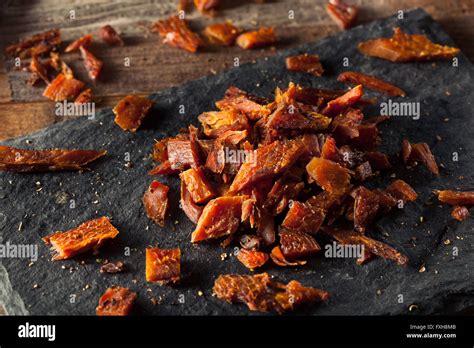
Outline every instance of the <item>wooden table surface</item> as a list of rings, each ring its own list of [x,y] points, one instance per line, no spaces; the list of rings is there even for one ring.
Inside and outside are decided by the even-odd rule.
[[[176,0],[142,1],[127,0],[117,1],[96,1],[92,0],[70,1],[45,0],[31,1],[19,1],[3,0],[0,27],[0,48],[3,53],[6,45],[16,42],[22,37],[57,27],[61,29],[63,41],[68,42],[86,33],[95,33],[102,25],[111,24],[123,35],[126,45],[122,47],[107,47],[99,42],[93,44],[91,50],[106,63],[100,80],[93,86],[88,78],[78,53],[63,55],[64,59],[69,62],[78,78],[92,85],[98,108],[114,105],[122,96],[132,93],[146,95],[159,90],[226,69],[231,67],[237,56],[242,64],[263,56],[274,54],[275,50],[271,48],[248,51],[236,47],[207,49],[201,53],[193,54],[163,45],[155,34],[147,32],[152,21],[171,15],[176,12]],[[203,16],[191,8],[186,15],[193,29],[200,30],[211,23],[231,19],[237,26],[247,29],[263,26],[274,26],[281,40],[276,49],[282,49],[317,40],[340,31],[324,10],[325,0],[267,0],[263,5],[251,0],[228,0],[215,18]],[[54,103],[41,96],[44,86],[32,87],[26,84],[30,74],[14,70],[12,58],[3,57],[0,61],[0,140],[30,133],[65,119],[54,115]],[[395,14],[398,10],[422,7],[441,24],[472,61],[474,57],[474,48],[472,41],[474,34],[474,0],[351,0],[361,6],[358,23],[363,23]],[[294,19],[289,19],[289,10],[294,11]],[[126,58],[130,60],[130,66],[123,65]],[[69,18],[73,10],[75,19]]]

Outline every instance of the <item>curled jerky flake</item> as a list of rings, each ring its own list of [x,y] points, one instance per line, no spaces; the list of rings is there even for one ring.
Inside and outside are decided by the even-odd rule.
[[[181,252],[179,248],[172,249],[146,248],[146,278],[147,282],[157,283],[161,285],[180,282],[180,264]]]
[[[124,46],[124,43],[122,39],[113,27],[109,25],[106,25],[100,28],[99,35],[102,40],[110,46]]]
[[[128,95],[121,100],[113,109],[114,114],[116,115],[115,119],[115,123],[120,126],[123,130],[127,131],[135,132],[140,126],[143,120],[153,105],[154,103],[150,100],[146,98],[141,97],[132,95]]]
[[[91,42],[93,38],[91,34],[87,34],[74,41],[68,45],[65,49],[65,51],[66,53],[71,52],[77,50],[82,46],[86,46]]]
[[[276,265],[284,267],[289,266],[300,266],[304,265],[308,262],[303,260],[298,260],[288,261],[283,254],[280,247],[278,246],[277,246],[272,249],[270,256],[272,260]]]
[[[61,41],[60,30],[58,29],[54,29],[42,33],[36,34],[28,38],[23,39],[19,43],[12,45],[8,46],[4,51],[10,56],[16,56],[23,59],[24,58],[32,57],[34,55],[41,55],[51,51],[55,48],[60,45]]]
[[[165,226],[165,219],[168,208],[168,197],[169,187],[163,184],[158,181],[154,180],[150,185],[148,189],[145,193],[143,197],[143,202],[148,217],[152,219],[154,222],[163,227]]]
[[[373,76],[368,75],[352,71],[348,71],[341,73],[338,77],[338,81],[360,85],[373,90],[379,91],[391,96],[405,96],[406,94],[403,90],[396,86],[390,83],[384,81]]]
[[[348,29],[353,26],[356,20],[358,13],[358,7],[354,5],[349,5],[339,0],[331,0],[326,4],[326,9],[328,13],[334,21],[338,24],[340,28],[344,30]]]
[[[131,291],[127,288],[119,287],[111,287],[106,290],[104,294],[100,297],[98,306],[96,309],[96,315],[101,316],[125,316],[129,315],[135,302],[137,298],[137,294]]]
[[[295,56],[291,56],[286,58],[286,65],[287,69],[291,71],[295,71],[306,72],[317,77],[321,77],[324,72],[320,59],[319,55],[315,54],[309,54],[305,53],[305,54]]]
[[[237,259],[246,267],[249,269],[254,269],[262,266],[268,261],[269,257],[267,253],[262,252],[254,250],[240,249],[237,255]]]
[[[185,20],[181,19],[177,16],[172,16],[164,20],[159,20],[152,25],[152,32],[158,32],[163,39],[163,43],[167,44],[173,47],[181,48],[190,52],[195,53],[202,44],[202,42],[198,35],[191,31],[188,27]]]
[[[181,181],[180,198],[180,208],[184,211],[186,215],[193,223],[197,224],[201,215],[203,211],[204,207],[199,205],[194,202],[188,189],[183,181]]]
[[[335,116],[340,113],[347,109],[359,101],[363,95],[363,90],[362,85],[358,85],[344,94],[330,101],[322,112],[324,115],[331,116]]]
[[[204,31],[204,35],[208,38],[211,43],[220,45],[229,46],[233,45],[236,39],[240,34],[241,30],[229,22],[221,22],[223,23],[218,23],[207,26]]]
[[[252,49],[266,46],[271,45],[277,42],[277,38],[272,27],[262,27],[258,31],[254,31],[246,32],[238,36],[236,40],[237,45],[244,49]]]
[[[42,95],[54,101],[64,101],[62,100],[74,101],[77,96],[81,93],[85,86],[83,82],[67,76],[65,74],[61,73],[56,76],[56,77],[46,88]]]
[[[79,47],[83,60],[84,60],[84,64],[91,80],[96,81],[99,76],[102,70],[103,64],[103,62],[92,54],[88,49],[83,46]]]
[[[416,162],[422,163],[435,175],[439,176],[439,169],[435,159],[427,143],[416,143],[418,144],[410,143],[408,140],[404,139],[402,145],[402,156],[405,163],[411,164]]]

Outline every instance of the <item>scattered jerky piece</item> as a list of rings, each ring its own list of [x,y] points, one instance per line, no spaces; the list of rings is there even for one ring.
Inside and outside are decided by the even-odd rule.
[[[72,69],[62,60],[57,52],[50,52],[50,59],[49,61],[51,65],[56,71],[60,71],[67,79],[71,79],[75,77],[74,76]]]
[[[221,110],[234,110],[239,111],[243,113],[251,120],[256,120],[260,118],[270,114],[272,111],[265,106],[260,103],[255,97],[251,96],[247,93],[233,86],[228,88],[223,99],[216,102],[216,107]]]
[[[353,26],[356,20],[358,13],[358,7],[354,5],[350,5],[346,4],[339,0],[330,0],[326,6],[326,10],[333,20],[337,23],[340,28],[344,30],[348,29]]]
[[[467,219],[469,216],[469,210],[464,206],[454,206],[451,213],[451,216],[455,219],[459,221],[463,221]]]
[[[306,167],[308,173],[316,182],[316,183],[326,191],[336,194],[341,194],[346,193],[350,185],[351,171],[332,161],[316,157],[310,161]]]
[[[113,27],[109,25],[102,26],[99,32],[99,35],[104,42],[110,46],[124,46],[124,43],[122,39]]]
[[[152,107],[154,103],[150,100],[146,98],[141,97],[132,95],[128,95],[121,100],[113,109],[114,114],[116,115],[115,119],[115,123],[120,126],[123,130],[128,131],[134,132],[138,129],[142,122],[144,118]]]
[[[85,87],[84,83],[80,81],[73,78],[67,78],[63,73],[59,73],[56,77],[46,88],[42,95],[54,101],[61,101],[66,100],[73,101],[80,93]]]
[[[319,55],[315,54],[309,54],[305,53],[305,54],[295,56],[291,56],[286,58],[286,66],[288,70],[293,71],[299,71],[306,72],[317,77],[321,77],[324,72],[320,59]]]
[[[100,248],[105,240],[115,238],[120,232],[112,225],[107,217],[102,217],[97,219],[87,221],[77,227],[65,232],[56,232],[41,239],[48,245],[51,245],[55,253],[53,256],[52,260],[59,260],[68,259],[76,255],[92,249],[96,251]]]
[[[417,198],[417,194],[411,186],[402,180],[398,179],[391,183],[384,191],[390,195],[398,201],[402,201],[405,203],[411,201],[415,201]]]
[[[236,39],[240,34],[241,30],[233,25],[229,22],[221,22],[223,23],[218,23],[210,25],[205,28],[204,33],[208,38],[211,43],[220,45],[229,46],[233,45]]]
[[[198,116],[198,120],[201,122],[203,129],[204,134],[212,138],[215,138],[221,135],[225,132],[231,130],[237,131],[251,129],[246,116],[242,112],[235,110],[225,110],[223,111],[219,111],[205,112]]]
[[[361,233],[365,232],[366,227],[372,222],[376,215],[378,211],[379,205],[379,195],[362,186],[361,186],[354,190],[351,195],[354,199],[354,227],[357,231]]]
[[[201,203],[205,203],[215,196],[215,193],[213,189],[205,175],[202,169],[198,168],[190,168],[180,174],[180,178],[186,186],[187,191],[190,193],[192,201],[199,204]]]
[[[357,180],[361,181],[365,181],[365,180],[373,175],[372,168],[369,161],[365,161],[354,169],[355,177]]]
[[[74,170],[85,170],[87,164],[105,155],[107,151],[85,150],[52,149],[48,150],[34,150],[20,149],[7,146],[0,146],[0,171],[25,172],[38,172],[51,171]]]
[[[305,265],[307,262],[303,260],[296,260],[289,262],[291,261],[286,260],[279,246],[277,246],[272,249],[270,256],[273,262],[279,266],[285,267],[288,266],[298,266]]]
[[[256,251],[254,250],[240,249],[237,255],[237,259],[246,267],[249,269],[254,269],[262,266],[268,261],[269,257],[267,253]]]
[[[220,5],[221,1],[222,0],[194,0],[194,4],[197,9],[202,13],[208,13],[213,10],[214,10]]]
[[[204,207],[197,205],[192,199],[191,195],[183,181],[181,183],[181,187],[180,194],[181,192],[180,206],[187,216],[193,223],[197,224],[200,217],[203,211]]]
[[[116,287],[111,287],[113,288],[108,288],[105,292],[100,298],[98,307],[96,309],[96,316],[128,316],[132,309],[133,305],[137,298],[137,293],[131,292],[128,288]]]
[[[109,262],[101,266],[100,271],[102,273],[108,273],[112,274],[119,273],[124,271],[124,263],[120,261],[116,261],[118,262]]]
[[[51,51],[56,47],[60,45],[61,41],[60,33],[59,29],[54,29],[42,33],[36,34],[28,38],[22,40],[17,44],[11,45],[6,48],[7,55],[11,56],[15,56],[19,57],[23,59],[25,58],[32,57],[34,54],[38,56]]]
[[[388,245],[370,238],[354,231],[348,230],[340,230],[332,228],[326,227],[322,229],[322,232],[331,237],[341,244],[350,244],[354,245],[359,244],[363,245],[367,250],[374,254],[383,258],[395,261],[398,265],[406,266],[408,263],[408,258],[404,255]]]
[[[272,27],[264,27],[256,31],[245,32],[245,33],[239,35],[236,40],[237,45],[244,49],[250,49],[262,47],[266,46],[271,45],[277,42],[276,36]]]
[[[405,138],[402,143],[402,157],[405,163],[421,162],[435,175],[439,176],[439,171],[438,166],[434,157],[427,143],[416,143],[418,144],[411,143]]]
[[[405,96],[406,94],[403,90],[398,87],[394,85],[372,76],[352,71],[347,71],[342,73],[338,77],[338,81],[346,82],[350,83],[359,84],[367,88],[382,92],[388,95],[393,96]]]
[[[180,279],[180,264],[181,252],[179,248],[171,249],[147,248],[146,251],[146,278],[147,282],[157,283],[161,285],[172,283],[177,283]]]
[[[47,84],[51,83],[50,82],[47,69],[39,60],[37,56],[38,55],[33,55],[30,62],[30,71],[35,74],[39,77]]]
[[[83,46],[79,46],[80,50],[86,69],[88,72],[90,78],[94,81],[99,77],[101,71],[103,66],[103,62],[92,54],[88,49]]]
[[[182,171],[190,167],[197,168],[199,165],[199,155],[198,150],[190,140],[171,139],[168,141],[167,150],[171,169],[175,170]]]
[[[314,238],[307,234],[302,232],[296,232],[285,230],[279,232],[280,238],[280,247],[282,252],[285,257],[291,260],[297,259],[309,256],[320,251],[320,247]]]
[[[390,38],[385,38],[373,39],[365,42],[359,43],[358,47],[359,51],[366,55],[380,58],[395,62],[423,61],[443,59],[451,59],[459,53],[459,49],[452,47],[432,43],[425,35],[410,35],[403,32],[397,26],[394,30],[394,35]]]
[[[188,27],[185,20],[181,19],[177,16],[172,16],[164,20],[160,20],[156,22],[152,26],[152,32],[158,32],[163,39],[163,43],[175,47],[184,49],[190,52],[195,53],[202,44],[201,40],[198,35],[192,32]]]
[[[337,98],[330,101],[322,112],[325,115],[330,116],[334,116],[340,113],[346,109],[353,105],[360,100],[363,94],[363,90],[362,85],[358,85]]]
[[[292,281],[286,285],[272,281],[270,276],[266,273],[254,275],[220,275],[216,280],[213,288],[213,292],[217,297],[230,303],[237,302],[246,304],[251,311],[267,312],[273,310],[281,314],[305,303],[311,303],[329,298],[329,293],[313,288],[304,287],[298,282]]]
[[[466,192],[459,191],[445,190],[440,191],[434,191],[438,196],[438,200],[444,203],[455,206],[459,205],[462,206],[467,205],[465,206],[470,206],[474,205],[474,191],[464,191]]]
[[[78,97],[75,99],[74,103],[77,104],[84,104],[91,103],[92,101],[92,90],[89,88],[80,93]]]
[[[83,46],[87,46],[92,40],[93,38],[91,34],[87,34],[74,41],[67,46],[64,51],[67,53],[77,50],[81,47]]]
[[[163,227],[165,226],[165,219],[168,208],[168,195],[169,187],[163,184],[158,181],[154,180],[150,185],[148,189],[145,193],[143,197],[143,202],[148,217],[154,221],[154,222]]]
[[[191,241],[196,242],[211,238],[217,238],[223,236],[229,235],[235,232],[239,226],[241,218],[242,208],[242,204],[245,199],[245,196],[223,196],[212,200],[206,205],[200,217],[196,228],[192,234]]]

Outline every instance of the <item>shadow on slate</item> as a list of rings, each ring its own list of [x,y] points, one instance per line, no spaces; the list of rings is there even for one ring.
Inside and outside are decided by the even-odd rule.
[[[407,314],[409,304],[418,304],[417,314],[448,313],[474,305],[472,276],[474,236],[472,218],[462,223],[452,220],[449,207],[425,203],[433,198],[432,190],[436,188],[474,189],[473,172],[473,69],[467,58],[460,53],[458,67],[453,67],[451,62],[397,64],[360,55],[355,47],[359,41],[392,35],[392,27],[397,26],[410,33],[423,33],[437,43],[455,45],[446,33],[421,9],[406,12],[403,21],[393,17],[357,27],[326,39],[212,76],[153,94],[156,105],[145,127],[135,134],[125,133],[114,124],[112,111],[104,110],[92,121],[84,118],[58,124],[31,135],[4,143],[20,147],[45,148],[49,147],[107,149],[109,155],[92,166],[92,171],[81,174],[72,172],[33,174],[0,173],[0,211],[5,217],[0,221],[1,243],[38,244],[39,260],[28,268],[29,260],[6,258],[0,266],[0,301],[10,314],[93,315],[99,297],[108,286],[121,285],[139,293],[137,313],[168,315],[242,315],[250,313],[244,305],[230,305],[211,296],[212,283],[219,274],[231,273],[250,274],[233,256],[221,261],[222,252],[232,253],[232,249],[223,250],[217,242],[192,245],[189,241],[193,226],[178,207],[178,178],[162,177],[163,182],[171,186],[171,215],[165,228],[158,227],[146,217],[141,201],[143,193],[153,178],[146,174],[153,167],[149,156],[155,139],[173,135],[191,122],[197,125],[197,116],[202,112],[214,109],[214,101],[222,97],[227,87],[233,84],[256,95],[271,96],[276,86],[285,87],[291,80],[306,86],[330,88],[344,88],[335,78],[343,69],[343,57],[349,58],[351,69],[375,75],[402,87],[408,95],[402,100],[421,103],[421,116],[418,121],[408,117],[395,117],[382,125],[382,149],[396,158],[403,137],[416,142],[425,141],[430,145],[439,163],[444,163],[440,178],[436,178],[423,167],[408,170],[399,165],[396,175],[414,186],[420,198],[402,211],[393,212],[379,220],[370,234],[406,253],[410,258],[410,266],[403,268],[379,257],[363,267],[356,265],[354,259],[326,259],[322,253],[303,267],[283,269],[268,265],[261,269],[286,282],[292,279],[329,291],[333,297],[326,303],[299,309],[295,314],[337,315]],[[50,252],[39,238],[54,231],[70,229],[85,221],[103,215],[109,216],[120,232],[118,238],[106,244],[97,257],[88,253],[71,260],[52,262]],[[182,284],[172,287],[162,287],[144,282],[146,246],[178,247],[182,248]],[[316,78],[303,74],[285,71],[284,57],[303,52],[317,52],[333,75]],[[114,275],[100,274],[96,258],[125,261],[129,272]],[[132,168],[124,167],[126,153],[130,153]],[[459,162],[452,162],[452,152],[459,152]],[[178,114],[179,105],[185,105],[186,115]],[[389,179],[379,179],[373,184],[386,185]],[[419,273],[420,265],[425,265],[427,271]],[[130,256],[123,255],[126,247],[130,248]],[[162,303],[153,306],[152,297]],[[373,115],[377,115],[378,107],[371,110]],[[452,242],[448,246],[443,243],[447,238]],[[437,143],[436,134],[444,139]],[[420,225],[420,216],[426,219]],[[453,257],[454,246],[458,253]]]

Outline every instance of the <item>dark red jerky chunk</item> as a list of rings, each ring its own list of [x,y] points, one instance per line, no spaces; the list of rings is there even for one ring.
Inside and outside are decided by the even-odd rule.
[[[236,40],[237,45],[244,49],[251,49],[263,47],[271,45],[277,42],[277,38],[272,27],[265,27],[258,29],[258,31],[251,31],[243,33],[238,36]]]
[[[51,171],[74,170],[85,170],[87,164],[105,155],[106,150],[75,150],[61,149],[39,150],[34,150],[20,149],[7,146],[0,146],[0,171],[25,172],[38,172]]]
[[[302,203],[295,200],[291,205],[285,218],[282,223],[282,227],[290,231],[305,233],[314,234],[318,231],[322,224],[324,220],[326,215],[326,211],[320,208],[313,207],[307,203]]]
[[[113,27],[109,25],[104,25],[106,26],[101,27],[99,31],[99,35],[102,40],[107,44],[110,46],[123,46],[124,44],[123,40],[122,39]]]
[[[160,226],[165,227],[165,219],[168,208],[168,195],[169,187],[155,180],[150,184],[148,189],[145,193],[143,197],[143,201],[147,215],[151,219]]]
[[[46,88],[42,95],[54,101],[64,101],[62,100],[74,101],[77,96],[81,93],[85,86],[83,82],[80,81],[73,78],[67,78],[64,74],[60,73],[56,77]]]
[[[170,139],[167,146],[169,160],[171,169],[182,171],[186,169],[191,167],[196,168],[199,166],[199,154],[198,149],[194,146],[190,140],[186,140]]]
[[[246,268],[250,269],[254,269],[262,266],[268,261],[269,257],[266,253],[253,250],[241,249],[240,249],[238,255],[237,253],[237,258]]]
[[[469,210],[464,206],[454,206],[451,212],[451,216],[455,219],[459,221],[463,221],[467,219],[469,216]]]
[[[410,143],[408,140],[404,139],[402,143],[402,157],[405,163],[411,163],[418,162],[422,163],[435,175],[439,176],[439,170],[435,159],[427,143],[416,143],[418,144]]]
[[[355,126],[350,133],[354,134],[352,138],[347,137],[347,134],[342,134],[338,132],[339,128],[337,130],[334,134],[335,139],[339,145],[348,145],[356,149],[364,151],[369,151],[373,150],[378,146],[379,142],[379,134],[378,130],[377,125],[373,124],[360,124]]]
[[[92,54],[88,49],[83,46],[80,46],[79,48],[87,71],[89,76],[93,81],[97,80],[102,70],[103,64],[103,62]]]
[[[288,70],[293,71],[306,72],[317,77],[321,77],[324,72],[320,59],[319,55],[315,54],[306,54],[308,53],[300,55],[287,57],[286,60],[286,66]]]
[[[362,186],[361,186],[354,190],[351,195],[354,199],[354,228],[359,232],[363,233],[368,225],[372,222],[376,215],[378,211],[379,205],[379,195],[373,192]]]
[[[88,103],[92,102],[92,91],[90,88],[81,92],[78,97],[74,100],[74,103],[79,105]]]
[[[137,298],[137,294],[131,291],[127,288],[117,287],[111,287],[113,288],[108,288],[99,300],[98,308],[97,306],[96,311],[96,316],[125,316],[129,315],[132,309],[133,305]]]
[[[360,181],[364,181],[373,175],[372,168],[369,162],[367,161],[361,164],[354,169],[354,173],[355,173],[354,177],[358,180]]]
[[[67,46],[64,51],[65,52],[67,53],[70,52],[77,50],[82,46],[87,46],[92,40],[92,35],[88,34],[87,34],[74,41]]]
[[[295,92],[295,100],[304,104],[308,105],[319,106],[321,102],[328,102],[337,98],[345,94],[347,92],[343,90],[334,90],[324,89],[309,87],[304,87],[298,86]]]
[[[392,167],[387,155],[381,152],[375,151],[369,151],[364,154],[365,159],[370,163],[370,166],[376,170],[381,170],[381,171],[389,169]]]
[[[359,137],[359,127],[363,119],[364,115],[360,110],[356,109],[349,109],[341,114],[335,116],[331,124],[332,131],[332,135],[338,140],[338,143],[348,143],[353,139]]]
[[[100,269],[100,273],[106,273],[113,274],[123,272],[125,268],[124,265],[124,263],[120,261],[116,261],[118,262],[109,262],[102,265]]]
[[[349,5],[339,0],[330,0],[326,6],[326,10],[333,20],[337,23],[340,28],[344,30],[348,29],[353,26],[356,20],[358,13],[358,7],[354,5]]]
[[[344,145],[339,148],[339,153],[341,157],[341,164],[345,165],[347,168],[352,169],[359,165],[359,164],[363,163],[364,159],[364,153],[356,149],[351,149],[348,145]]]
[[[343,159],[339,150],[336,145],[336,143],[335,139],[329,136],[327,136],[321,150],[321,158],[329,160],[335,162],[339,162]]]
[[[193,200],[190,193],[187,188],[184,182],[182,180],[181,184],[180,195],[181,193],[180,205],[181,209],[185,212],[186,216],[194,223],[197,224],[200,217],[204,208],[204,207],[196,204]]]
[[[347,71],[342,73],[338,76],[338,81],[356,84],[359,85],[359,84],[365,87],[374,90],[379,91],[391,96],[405,96],[406,94],[403,90],[398,87],[394,85],[372,76],[356,72],[351,71]]]
[[[222,23],[218,23],[210,25],[205,28],[204,33],[208,38],[211,43],[220,45],[229,46],[233,45],[236,39],[240,34],[241,30],[233,25],[229,22],[224,22]]]
[[[163,43],[168,45],[186,50],[190,52],[195,53],[202,44],[202,42],[198,35],[191,31],[188,27],[185,20],[181,19],[177,16],[172,16],[164,20],[160,20],[154,23],[151,30],[153,32],[158,32],[163,39]]]
[[[218,109],[223,111],[226,110],[233,110],[238,111],[244,114],[251,120],[257,120],[262,117],[270,114],[272,111],[265,106],[259,103],[261,101],[252,96],[245,92],[235,87],[231,86],[227,90],[224,98],[216,102],[215,104]]]
[[[262,238],[266,245],[270,245],[274,243],[276,234],[275,231],[275,223],[273,215],[271,212],[265,209],[257,207],[257,211],[255,219],[255,223],[257,230],[257,234]]]
[[[290,261],[286,259],[281,250],[279,246],[277,246],[273,248],[271,252],[270,257],[275,264],[282,267],[293,266],[300,266],[304,265],[308,262],[307,261],[301,260],[296,260]]]
[[[396,200],[405,203],[411,201],[415,201],[417,198],[417,194],[411,186],[404,181],[399,179],[391,183],[384,191],[390,195]]]
[[[120,100],[120,101],[113,109],[114,114],[116,115],[115,119],[115,123],[119,126],[126,131],[135,132],[140,126],[143,120],[150,110],[154,103],[150,100],[146,98],[141,97],[132,95],[129,95]]]
[[[358,85],[339,97],[330,101],[325,108],[322,113],[328,116],[335,116],[353,105],[358,102],[361,98],[363,94],[363,90],[362,85]]]
[[[474,191],[466,191],[462,192],[462,191],[443,190],[434,192],[438,195],[438,200],[444,203],[451,205],[461,205],[470,206],[474,205]]]
[[[287,230],[283,230],[279,232],[280,240],[280,247],[282,252],[284,256],[290,260],[299,259],[306,257],[318,252],[321,248],[312,236],[302,232],[296,232]]]
[[[59,29],[54,29],[42,33],[36,34],[28,38],[23,39],[19,43],[12,45],[8,46],[5,50],[6,54],[10,56],[14,56],[18,57],[22,59],[30,57],[34,55],[41,55],[51,51],[61,43],[61,38]]]

